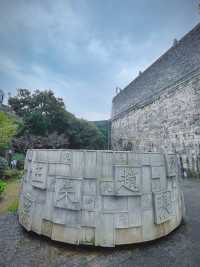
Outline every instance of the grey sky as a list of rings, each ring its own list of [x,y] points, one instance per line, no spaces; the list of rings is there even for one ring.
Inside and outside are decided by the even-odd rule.
[[[63,98],[68,110],[78,116],[91,120],[97,120],[110,118],[111,102],[114,95],[116,86],[123,88],[138,75],[139,70],[143,70],[147,67],[171,46],[174,38],[178,39],[194,27],[200,20],[200,12],[198,12],[198,0],[142,0],[138,1],[130,0],[61,0],[55,1],[51,0],[0,0],[0,88],[15,95],[16,88],[43,89],[53,89],[56,95]]]

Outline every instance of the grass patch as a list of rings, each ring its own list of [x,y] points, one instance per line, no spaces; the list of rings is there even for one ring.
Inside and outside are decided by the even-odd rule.
[[[19,199],[15,199],[12,204],[8,207],[7,211],[10,212],[17,212],[19,204]]]
[[[18,179],[12,179],[7,181],[7,185],[5,190],[3,193],[2,198],[0,198],[0,215],[3,214],[7,213],[8,211],[13,212],[14,212],[17,210],[18,204],[19,194],[20,182],[22,182]]]

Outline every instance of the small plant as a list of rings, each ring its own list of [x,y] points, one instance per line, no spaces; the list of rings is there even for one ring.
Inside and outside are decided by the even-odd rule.
[[[188,169],[187,172],[187,176],[190,178],[195,178],[196,179],[200,178],[200,173],[199,172],[194,170]]]
[[[20,179],[22,177],[23,173],[23,171],[20,171],[16,169],[8,169],[6,170],[5,170],[2,176],[5,180],[14,179]]]
[[[3,172],[8,168],[8,163],[6,159],[2,157],[0,157],[0,175],[4,173]]]
[[[0,197],[1,195],[5,189],[6,187],[6,183],[4,181],[0,180]]]
[[[19,200],[17,199],[8,207],[8,211],[11,212],[16,212],[18,210]]]

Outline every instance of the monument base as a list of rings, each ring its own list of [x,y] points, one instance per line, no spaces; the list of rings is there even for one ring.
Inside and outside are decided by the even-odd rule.
[[[26,229],[48,237],[54,240],[74,244],[82,244],[107,247],[113,247],[117,245],[137,243],[153,240],[169,234],[181,223],[184,211],[184,203],[179,181],[180,175],[176,154],[165,155],[158,153],[139,153],[119,151],[61,150],[28,150],[25,162],[25,174],[23,178],[20,195],[19,216],[19,221]]]

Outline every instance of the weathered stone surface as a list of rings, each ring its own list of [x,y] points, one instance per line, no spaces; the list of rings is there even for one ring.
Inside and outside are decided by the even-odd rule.
[[[110,247],[121,244],[141,242],[156,239],[169,233],[180,224],[183,214],[183,200],[178,179],[178,167],[176,158],[173,154],[164,156],[158,153],[144,153],[103,151],[56,150],[28,150],[26,160],[26,170],[32,167],[33,171],[27,172],[22,182],[22,189],[20,197],[19,221],[28,231],[32,231],[58,241],[75,244],[85,244]]]
[[[178,152],[183,169],[190,169],[200,172],[200,122],[199,118],[200,108],[200,23],[195,28],[184,37],[153,64],[123,90],[113,99],[112,112],[112,128],[111,133],[112,145],[112,149],[117,150],[150,151],[165,151],[168,153]],[[173,169],[170,175],[173,175]]]

